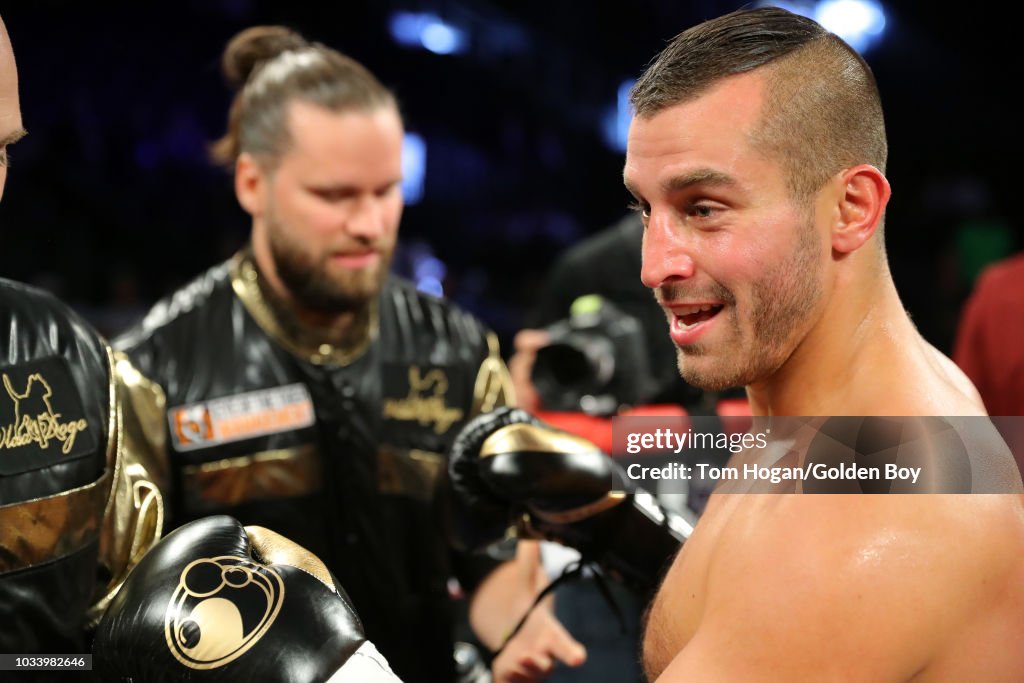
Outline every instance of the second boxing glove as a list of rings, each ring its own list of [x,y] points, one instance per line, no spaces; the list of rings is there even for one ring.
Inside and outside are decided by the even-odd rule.
[[[678,514],[661,507],[650,493],[631,487],[614,461],[585,439],[549,427],[521,409],[501,408],[468,422],[453,443],[449,468],[456,497],[456,526],[461,543],[475,549],[499,539],[510,526],[516,527],[520,536],[547,538],[571,547],[647,590],[655,586],[668,560],[692,531],[692,525]]]
[[[244,526],[226,515],[199,519],[174,531],[147,553],[118,592],[99,625],[93,647],[94,670],[101,680],[146,683],[158,681],[184,681],[322,683],[398,682],[385,661],[364,636],[362,626],[344,591],[316,555],[268,529]]]

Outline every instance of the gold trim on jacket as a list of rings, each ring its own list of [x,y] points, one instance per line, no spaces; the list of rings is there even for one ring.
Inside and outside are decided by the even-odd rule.
[[[509,372],[501,357],[497,335],[493,332],[488,332],[487,339],[489,352],[487,357],[481,364],[474,384],[472,409],[469,418],[492,411],[500,406],[516,406],[516,399],[513,386]]]
[[[189,499],[189,507],[196,510],[212,510],[224,506],[234,506],[250,500],[271,500],[311,494],[321,488],[321,469],[316,447],[311,445],[272,450],[182,467],[182,490]]]
[[[342,366],[348,365],[362,356],[379,332],[377,298],[371,301],[368,314],[364,319],[362,329],[358,330],[354,341],[348,346],[302,339],[292,325],[286,324],[277,313],[262,291],[259,280],[259,273],[248,249],[235,254],[230,263],[230,272],[232,288],[257,323],[276,341],[292,354],[318,365],[331,364]]]
[[[95,601],[87,613],[87,624],[93,626],[98,622],[109,603],[131,570],[161,537],[164,523],[164,511],[161,487],[166,487],[168,469],[163,418],[166,399],[161,388],[141,375],[123,353],[113,351],[107,347],[110,370],[111,424],[108,441],[108,474],[112,472],[111,484],[106,501],[100,533],[99,559],[111,578],[105,585],[98,587]]]

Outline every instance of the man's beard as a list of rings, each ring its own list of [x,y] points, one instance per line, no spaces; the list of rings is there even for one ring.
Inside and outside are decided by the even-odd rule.
[[[701,342],[677,350],[678,369],[682,378],[688,383],[704,390],[717,391],[731,387],[748,385],[773,374],[784,364],[792,351],[790,341],[796,332],[804,328],[806,319],[821,298],[822,267],[819,260],[820,250],[812,223],[801,226],[797,244],[787,260],[780,263],[752,285],[749,303],[751,336],[744,338],[733,293],[718,283],[713,283],[707,293],[711,299],[725,302],[731,315],[729,319],[718,321],[731,327],[730,339],[739,342],[739,348],[727,349],[721,342],[718,348],[710,348]],[[659,299],[666,301],[677,300],[689,296],[684,287],[677,284],[661,287]],[[698,357],[718,356],[716,363],[696,363]]]
[[[359,311],[378,295],[387,276],[393,249],[386,250],[376,245],[380,258],[376,267],[357,269],[329,269],[330,253],[325,253],[318,258],[303,248],[301,244],[287,235],[287,231],[274,215],[268,215],[269,246],[278,276],[299,305],[308,311],[327,314],[336,314]]]

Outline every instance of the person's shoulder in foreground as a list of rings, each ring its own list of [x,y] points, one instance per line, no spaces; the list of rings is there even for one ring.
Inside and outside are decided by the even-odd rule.
[[[745,384],[755,416],[985,416],[972,383],[918,333],[899,300],[889,269],[882,232],[890,188],[884,174],[887,148],[881,105],[871,70],[850,47],[812,21],[776,8],[737,12],[699,25],[677,36],[641,77],[631,96],[637,114],[631,127],[624,176],[645,222],[642,278],[665,310],[683,378],[704,390]],[[718,493],[672,565],[649,614],[644,663],[651,680],[968,680],[1017,679],[1024,667],[1017,642],[1024,631],[1019,615],[1024,607],[1024,510],[1020,496],[727,495]],[[1002,490],[1020,492],[1019,473],[1014,470]]]
[[[141,412],[160,399],[123,359],[111,354],[104,340],[88,324],[52,295],[22,284],[0,279],[0,437],[0,613],[0,653],[80,652],[87,641],[87,635],[125,575],[161,532],[161,497],[151,476],[159,466],[138,427]],[[4,23],[0,18],[0,197],[6,180],[9,147],[26,133],[22,125],[14,54]]]

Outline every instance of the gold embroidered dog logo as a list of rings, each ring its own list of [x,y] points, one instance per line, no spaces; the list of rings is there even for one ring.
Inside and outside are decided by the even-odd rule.
[[[385,399],[383,409],[384,416],[395,420],[414,421],[425,427],[433,422],[435,433],[442,434],[463,417],[463,410],[445,405],[445,398],[449,388],[448,378],[443,370],[435,368],[422,375],[419,367],[411,366],[408,372],[409,387],[407,397],[400,399]]]
[[[204,670],[218,668],[238,658],[255,645],[275,621],[283,602],[285,587],[282,578],[275,570],[238,557],[222,556],[195,560],[185,567],[169,603],[165,618],[165,635],[167,644],[175,658],[190,669]]]
[[[37,372],[28,376],[24,391],[17,392],[8,373],[2,373],[2,383],[13,404],[14,421],[0,427],[0,449],[13,449],[35,443],[40,449],[46,450],[55,441],[61,444],[61,450],[65,455],[71,452],[78,434],[88,428],[87,420],[83,419],[61,421],[62,415],[53,408],[51,401],[53,390],[41,373]]]

